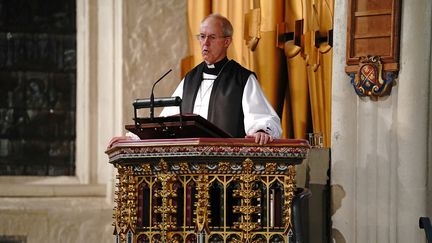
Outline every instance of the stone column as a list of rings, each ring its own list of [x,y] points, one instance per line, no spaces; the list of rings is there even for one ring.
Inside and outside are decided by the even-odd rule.
[[[391,95],[374,102],[367,98],[360,98],[356,95],[344,70],[346,53],[347,5],[344,1],[335,1],[334,34],[333,90],[332,99],[333,104],[332,121],[332,232],[335,242],[424,242],[424,233],[418,229],[418,217],[426,214],[427,142],[428,123],[430,50],[431,32],[431,3],[425,0],[416,3],[403,5],[402,20],[400,67],[398,85],[394,87]]]
[[[397,170],[397,202],[396,200],[397,238],[398,242],[419,242],[424,241],[424,233],[419,230],[418,223],[418,217],[426,215],[427,151],[427,143],[429,99],[430,65],[431,29],[431,2],[427,0],[419,0],[414,4],[403,1],[401,33],[401,67],[399,77],[398,90],[399,96],[397,106],[397,147],[395,152],[397,156],[397,164],[393,164]]]
[[[332,229],[331,234],[334,241],[340,243],[355,242],[356,212],[355,214],[356,203],[354,194],[355,190],[355,179],[356,173],[354,156],[356,153],[356,118],[355,113],[357,97],[352,89],[349,82],[349,78],[344,71],[346,51],[347,11],[347,1],[335,1],[334,10],[334,32],[332,87],[332,137],[331,160],[331,193],[332,197],[331,202]]]

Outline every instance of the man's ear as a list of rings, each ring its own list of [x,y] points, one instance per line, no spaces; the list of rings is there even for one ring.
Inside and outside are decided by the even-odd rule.
[[[232,41],[232,37],[226,37],[224,43],[225,47],[227,47],[228,48]]]

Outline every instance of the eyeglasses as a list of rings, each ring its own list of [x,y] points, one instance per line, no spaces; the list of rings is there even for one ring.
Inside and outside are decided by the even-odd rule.
[[[201,34],[197,34],[199,35],[196,35],[197,40],[201,41],[205,41],[207,37],[207,39],[210,41],[212,41],[210,42],[217,40],[215,39],[226,38],[230,36],[217,36],[213,34],[209,35]]]

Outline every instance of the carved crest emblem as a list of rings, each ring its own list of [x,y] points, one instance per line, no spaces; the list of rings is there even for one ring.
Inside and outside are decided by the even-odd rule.
[[[368,56],[366,57],[361,57],[360,59],[358,72],[353,76],[351,81],[354,88],[357,94],[362,97],[368,96],[374,99],[384,96],[389,95],[391,91],[391,88],[394,84],[394,80],[396,75],[392,72],[383,73],[382,68],[381,58],[378,56]],[[383,79],[384,74],[385,78]]]

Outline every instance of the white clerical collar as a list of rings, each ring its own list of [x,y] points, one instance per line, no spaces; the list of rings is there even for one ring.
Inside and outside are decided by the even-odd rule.
[[[207,64],[207,67],[210,68],[215,68],[215,65],[213,64]]]

